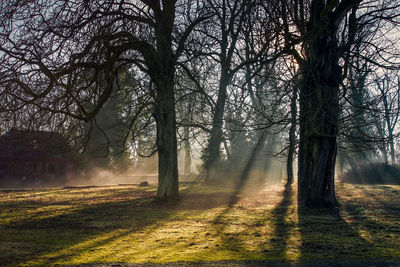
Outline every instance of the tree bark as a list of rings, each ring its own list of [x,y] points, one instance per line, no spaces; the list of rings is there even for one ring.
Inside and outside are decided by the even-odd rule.
[[[174,101],[174,94],[173,73],[166,82],[157,83],[157,98],[154,115],[157,128],[157,140],[158,162],[158,189],[156,198],[160,200],[175,200],[179,199],[178,169],[177,156],[176,122],[175,106]]]
[[[227,96],[227,88],[235,72],[238,71],[231,68],[233,57],[238,39],[241,32],[243,23],[248,12],[248,4],[246,1],[230,0],[224,0],[220,2],[221,14],[217,15],[218,24],[216,24],[221,32],[214,38],[218,40],[220,51],[218,55],[221,68],[221,73],[219,83],[218,96],[213,117],[213,124],[209,141],[205,153],[205,162],[204,166],[206,170],[206,180],[210,180],[213,172],[220,157],[220,147],[223,140],[223,133],[222,129],[223,125],[223,117],[225,108],[225,104]]]
[[[388,155],[387,150],[385,145],[381,146],[380,150],[383,157],[383,159],[385,164],[389,164]]]
[[[335,163],[337,151],[337,143],[339,108],[338,90],[341,79],[341,69],[339,65],[339,55],[337,47],[336,29],[332,23],[322,23],[326,19],[323,11],[324,7],[321,1],[314,1],[311,9],[309,29],[310,37],[303,44],[305,59],[300,65],[301,76],[300,93],[300,140],[299,145],[298,196],[300,206],[315,207],[327,207],[331,208],[337,205],[335,194],[334,179]]]
[[[148,64],[152,66],[151,78],[155,85],[155,102],[154,117],[156,122],[157,134],[158,168],[158,186],[156,199],[167,201],[179,199],[178,167],[177,154],[176,119],[174,88],[175,66],[175,56],[172,47],[172,33],[175,15],[175,1],[163,1],[163,8],[155,6],[155,14],[156,22],[155,31],[157,52],[156,61]]]

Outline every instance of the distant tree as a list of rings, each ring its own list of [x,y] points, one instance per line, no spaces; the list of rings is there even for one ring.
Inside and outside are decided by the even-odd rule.
[[[132,102],[136,102],[133,95],[135,89],[137,96],[140,89],[137,85],[132,73],[128,71],[122,71],[119,76],[112,93],[102,108],[90,124],[85,124],[84,140],[85,148],[84,154],[88,157],[89,164],[101,168],[110,168],[118,172],[126,171],[129,167],[129,155],[127,138],[129,140],[130,130],[130,122],[138,118],[133,118],[134,113],[131,107]],[[136,103],[135,107],[140,107],[142,104]]]
[[[341,166],[346,162],[353,168],[362,163],[366,163],[373,160],[374,152],[376,145],[376,139],[373,134],[374,120],[372,115],[375,111],[370,110],[374,100],[371,98],[369,82],[369,77],[372,72],[370,64],[365,60],[360,57],[361,53],[357,53],[346,62],[347,70],[347,78],[344,82],[343,96],[340,101],[341,111],[339,135],[340,148],[343,153],[341,153]],[[359,46],[357,43],[355,51],[359,50]]]
[[[206,36],[215,43],[209,51],[204,51],[201,53],[207,53],[216,59],[220,69],[216,102],[213,115],[211,132],[204,157],[204,164],[207,171],[207,179],[210,179],[211,173],[210,172],[217,162],[220,155],[220,148],[223,138],[222,126],[227,96],[227,89],[237,71],[240,69],[236,67],[232,67],[239,37],[243,23],[249,11],[249,5],[253,1],[244,1],[240,0],[230,1],[223,0],[219,1],[208,1],[209,6],[217,15],[206,25],[207,29],[205,30]]]
[[[298,90],[297,85],[298,84],[294,83],[292,92],[291,96],[290,107],[290,115],[289,138],[289,142],[286,169],[287,167],[287,184],[292,184],[294,181],[293,163],[295,155],[296,146],[297,140],[296,136],[297,118],[297,108]]]
[[[220,158],[221,145],[224,141],[223,134],[224,116],[229,93],[228,89],[235,77],[245,66],[267,58],[267,50],[270,46],[270,39],[254,44],[252,53],[246,53],[245,44],[246,40],[243,28],[246,24],[252,23],[260,25],[259,20],[261,17],[267,25],[266,17],[261,15],[257,17],[258,13],[262,12],[259,1],[249,1],[237,0],[233,1],[221,0],[219,1],[206,1],[209,7],[215,14],[212,19],[205,24],[204,33],[205,38],[212,44],[208,49],[203,49],[199,52],[203,55],[214,61],[219,72],[217,76],[217,87],[215,104],[212,108],[212,126],[207,144],[203,154],[204,166],[207,172],[207,179],[211,178],[211,171],[216,165]],[[265,29],[253,27],[257,30],[258,35]]]
[[[382,121],[381,127],[387,129],[384,131],[379,131],[385,134],[381,137],[386,140],[389,146],[390,156],[392,165],[396,163],[396,159],[395,138],[398,135],[395,133],[400,113],[400,76],[398,76],[397,71],[393,73],[385,73],[382,77],[375,80],[376,84],[379,94],[380,104],[380,108],[383,112],[380,121]],[[379,116],[381,113],[376,114]]]

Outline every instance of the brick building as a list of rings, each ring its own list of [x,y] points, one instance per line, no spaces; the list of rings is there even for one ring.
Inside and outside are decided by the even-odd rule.
[[[71,157],[67,150],[67,145],[64,138],[60,135],[54,132],[38,131],[31,131],[11,130],[0,137],[0,185],[4,186],[23,185],[54,185],[63,184],[68,173],[73,170],[74,165]]]

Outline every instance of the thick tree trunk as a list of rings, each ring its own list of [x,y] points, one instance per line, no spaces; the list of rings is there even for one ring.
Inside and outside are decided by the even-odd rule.
[[[337,203],[335,195],[334,179],[335,163],[337,151],[337,143],[339,108],[338,92],[341,79],[341,69],[338,63],[339,61],[337,48],[336,31],[331,25],[321,25],[322,18],[320,17],[323,13],[317,5],[312,12],[313,19],[310,31],[311,37],[303,45],[306,57],[300,66],[301,75],[300,92],[300,137],[299,150],[298,191],[299,205],[310,207],[334,207]]]
[[[168,81],[157,85],[157,89],[158,93],[154,115],[157,127],[157,139],[158,161],[158,189],[156,198],[160,200],[175,200],[179,199],[178,169],[177,158],[176,120],[173,86],[173,78],[172,81]]]
[[[293,93],[291,101],[291,123],[289,133],[289,146],[287,160],[287,184],[291,184],[294,182],[293,165],[294,154],[296,146],[296,127],[297,117],[296,119],[297,113],[297,84],[293,89]]]
[[[157,48],[155,62],[148,63],[152,68],[151,78],[154,83],[156,88],[154,96],[155,100],[155,105],[154,116],[157,128],[158,173],[158,186],[156,199],[166,201],[179,199],[178,167],[177,154],[176,119],[174,92],[175,60],[175,56],[172,47],[172,33],[175,15],[175,1],[163,1],[163,5],[162,12],[158,11],[155,15],[157,23],[155,29]]]
[[[316,87],[312,88],[303,88],[300,99],[300,133],[298,187],[299,187],[299,204],[309,206],[325,206],[332,207],[336,205],[335,191],[334,186],[334,171],[337,148],[336,140],[337,132],[337,111],[335,107],[335,100],[327,96],[328,92],[322,92]],[[322,99],[318,99],[318,95],[325,95]],[[338,91],[331,88],[334,93]],[[317,103],[322,100],[322,103]]]

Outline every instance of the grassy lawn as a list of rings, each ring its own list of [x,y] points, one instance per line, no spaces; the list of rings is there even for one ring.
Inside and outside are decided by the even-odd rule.
[[[400,262],[400,185],[361,185],[337,184],[337,193],[341,206],[338,212],[323,213],[313,212],[298,212],[296,201],[296,186],[286,189],[284,185],[255,185],[244,188],[237,198],[232,198],[233,187],[225,184],[219,188],[196,184],[181,184],[182,199],[179,203],[162,205],[152,202],[156,187],[123,186],[61,189],[37,189],[25,191],[0,192],[0,266],[15,265],[27,266],[38,265],[105,263],[125,262],[130,263],[142,263],[146,262],[163,263],[181,261],[199,262],[212,261],[262,260],[291,263],[326,262]]]

